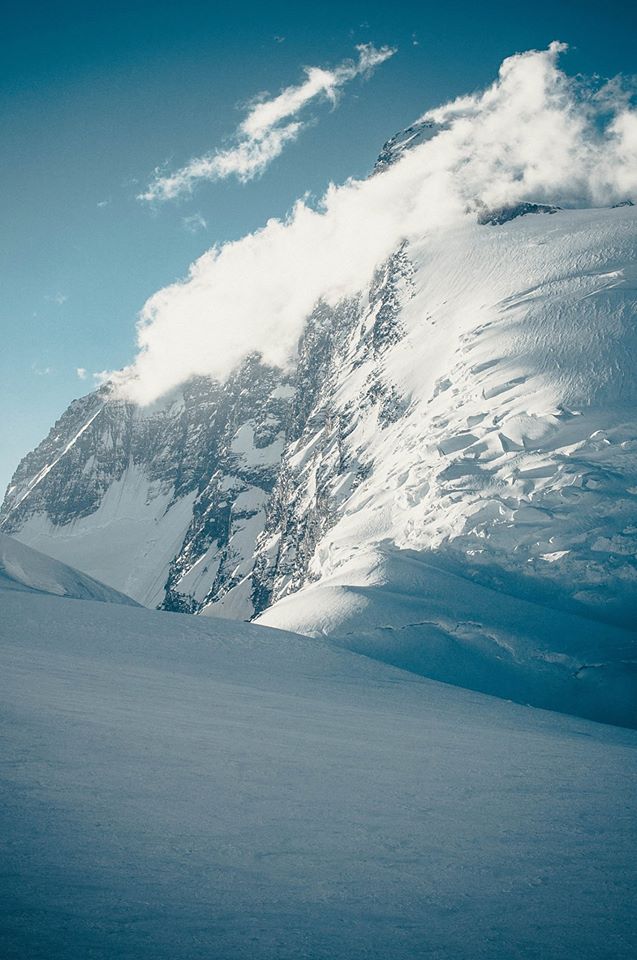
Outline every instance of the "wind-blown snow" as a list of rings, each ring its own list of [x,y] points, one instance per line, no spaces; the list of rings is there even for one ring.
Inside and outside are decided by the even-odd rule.
[[[556,65],[564,44],[552,43],[547,51],[532,51],[509,58],[502,64],[498,80],[483,93],[468,96],[429,113],[424,121],[437,124],[435,135],[403,152],[396,161],[368,179],[331,187],[316,208],[300,200],[286,221],[270,220],[262,230],[207,252],[193,264],[186,280],[158,291],[144,304],[138,328],[139,353],[131,367],[110,375],[131,398],[146,404],[194,374],[225,378],[248,353],[259,351],[267,363],[285,366],[292,362],[305,320],[320,298],[331,305],[366,288],[375,269],[404,241],[436,236],[438,230],[492,208],[530,200],[579,206],[614,204],[637,190],[637,114],[616,82],[594,92],[579,80],[571,81]]]
[[[3,854],[1,952],[7,957],[59,960],[296,960],[303,956],[318,960],[410,960],[424,956],[456,960],[500,960],[536,956],[549,960],[632,960],[637,948],[634,778],[637,774],[636,733],[526,708],[415,677],[325,643],[249,625],[8,591],[1,598],[0,636],[3,761],[0,771]]]

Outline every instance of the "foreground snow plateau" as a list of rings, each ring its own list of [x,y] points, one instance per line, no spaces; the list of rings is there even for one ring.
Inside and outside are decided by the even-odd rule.
[[[263,627],[7,589],[0,580],[0,678],[4,737],[0,815],[3,839],[1,953],[12,960],[299,960],[416,960],[512,960],[540,956],[546,960],[632,960],[637,949],[637,833],[634,786],[637,769],[637,733],[512,704],[409,674],[330,644]]]

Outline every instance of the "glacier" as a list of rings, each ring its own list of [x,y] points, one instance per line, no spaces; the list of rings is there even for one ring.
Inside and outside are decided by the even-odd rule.
[[[379,425],[375,416],[351,417],[346,442],[352,461],[345,472],[334,466],[339,427],[320,433],[321,450],[332,449],[332,467],[321,495],[337,503],[334,520],[318,542],[301,589],[279,559],[294,541],[286,529],[271,532],[277,555],[273,603],[259,621],[309,634],[326,634],[367,653],[430,676],[541,705],[634,724],[637,719],[635,636],[637,590],[636,453],[635,212],[630,208],[524,216],[495,227],[464,226],[410,251],[415,285],[400,312],[401,336],[382,355],[384,383],[400,384],[408,408],[391,423]],[[287,470],[296,480],[293,505],[300,524],[314,505],[326,454],[316,455],[316,438],[310,431],[290,450]],[[342,424],[349,408],[360,408],[374,366],[358,353],[365,322],[342,361],[348,373],[330,399],[332,422]],[[352,462],[368,473],[351,491]]]

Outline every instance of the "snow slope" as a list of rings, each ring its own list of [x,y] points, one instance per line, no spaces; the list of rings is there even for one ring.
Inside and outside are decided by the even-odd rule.
[[[0,635],[3,762],[0,768],[2,861],[0,951],[7,960],[296,960],[416,960],[512,960],[540,956],[545,960],[632,960],[637,949],[636,732],[519,706],[408,674],[317,640],[251,625],[7,590],[2,596]]]
[[[275,557],[273,603],[259,621],[310,635],[324,634],[418,672],[555,709],[574,709],[594,718],[637,721],[637,456],[636,209],[628,207],[608,210],[574,210],[524,216],[496,225],[468,224],[444,231],[407,250],[415,271],[399,311],[400,336],[380,354],[385,395],[393,384],[403,412],[387,422],[365,396],[380,361],[360,353],[369,316],[352,332],[337,375],[324,397],[322,433],[308,431],[290,447],[281,471],[292,510],[262,543],[263,552]],[[319,500],[328,504],[325,523],[301,584],[285,553],[297,554],[296,531]]]
[[[381,355],[385,382],[399,389],[404,410],[392,423],[379,423],[378,408],[366,409],[362,400],[374,360],[359,353],[360,334],[373,318],[364,317],[345,348],[331,410],[333,421],[350,411],[342,456],[348,468],[334,478],[336,524],[320,543],[309,570],[313,579],[333,574],[354,549],[390,538],[399,548],[447,552],[478,576],[492,566],[531,586],[537,598],[550,596],[574,609],[626,626],[634,624],[637,605],[635,558],[637,554],[637,377],[636,287],[637,207],[608,210],[575,210],[521,217],[499,226],[464,224],[408,248],[415,274],[398,316],[402,335]],[[315,435],[309,434],[287,453],[297,485],[316,486]],[[351,490],[351,476],[363,465],[368,475]],[[284,581],[275,585],[275,600],[287,593]]]
[[[9,591],[26,591],[79,599],[94,600],[136,606],[135,602],[127,596],[56,560],[28,547],[7,535],[0,533],[0,592]]]
[[[473,581],[460,567],[426,552],[399,550],[388,541],[341,566],[337,573],[284,598],[263,614],[257,622],[320,637],[328,637],[345,648],[419,674],[520,702],[607,722],[637,727],[637,639],[634,632],[509,593],[506,582],[499,581],[497,588]]]

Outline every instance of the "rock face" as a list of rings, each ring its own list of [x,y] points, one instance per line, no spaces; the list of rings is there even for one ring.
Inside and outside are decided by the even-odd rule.
[[[484,210],[480,212],[477,219],[480,224],[489,224],[494,226],[498,226],[508,222],[518,217],[530,214],[556,214],[560,208],[556,206],[543,204],[524,202],[503,207],[493,210]]]
[[[404,246],[377,272],[366,296],[356,303],[346,303],[336,310],[321,308],[315,312],[300,345],[297,379],[300,386],[293,412],[278,479],[270,504],[265,529],[259,540],[255,574],[262,609],[316,577],[309,568],[319,542],[339,517],[343,505],[374,468],[352,437],[362,422],[368,430],[382,432],[404,414],[408,402],[384,367],[384,356],[402,338],[401,310],[413,293],[413,269]],[[304,384],[313,385],[308,393]]]
[[[250,357],[224,386],[201,377],[184,385],[183,390],[158,407],[145,410],[117,398],[107,386],[71,404],[40,446],[21,463],[8,490],[2,510],[2,529],[60,559],[72,562],[150,606],[195,612],[218,600],[230,616],[251,617],[250,590],[236,589],[250,571],[256,538],[263,524],[264,508],[276,479],[292,392],[283,376]]]

